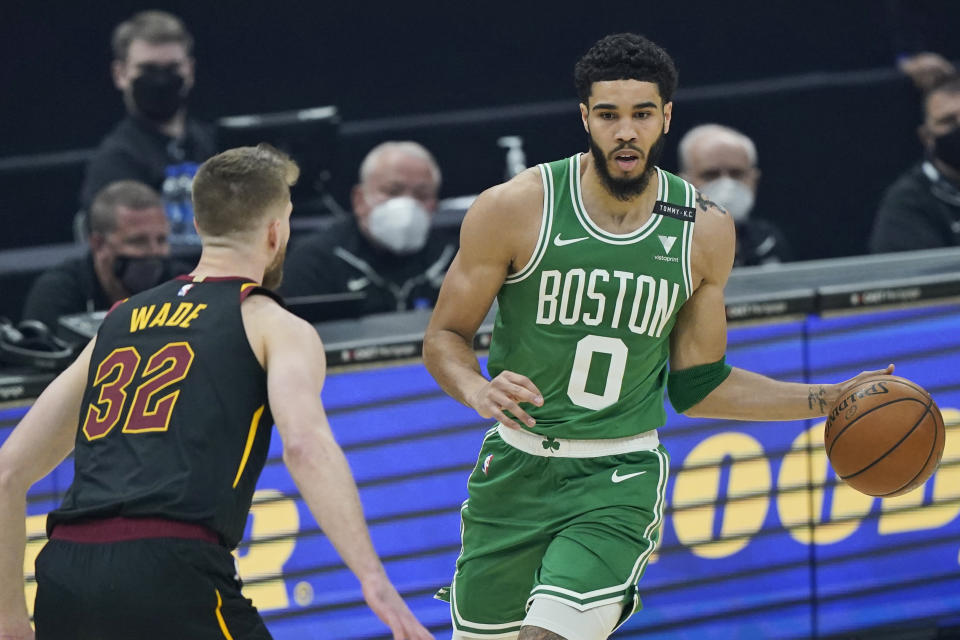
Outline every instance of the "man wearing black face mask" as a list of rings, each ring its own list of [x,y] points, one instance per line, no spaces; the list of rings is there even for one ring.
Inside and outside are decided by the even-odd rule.
[[[64,315],[108,309],[116,302],[154,286],[175,275],[169,260],[169,226],[159,194],[146,185],[132,181],[120,181],[110,185],[98,193],[91,206],[89,215],[90,251],[86,256],[70,260],[40,275],[31,287],[22,315],[24,319],[40,320],[50,327],[54,327],[58,318]]]
[[[143,11],[117,26],[112,39],[114,58],[112,69],[114,84],[122,93],[128,115],[102,142],[87,168],[80,196],[81,209],[87,212],[94,196],[106,185],[119,180],[136,180],[160,190],[168,171],[178,176],[187,171],[192,179],[193,167],[214,154],[216,149],[211,127],[187,117],[187,99],[194,82],[194,63],[191,56],[192,38],[176,15],[160,11]]]
[[[885,193],[875,220],[869,244],[871,252],[876,253],[943,247],[960,246],[960,76],[953,75],[934,86],[926,95],[924,101],[925,120],[918,130],[926,152],[925,160],[900,177]]]

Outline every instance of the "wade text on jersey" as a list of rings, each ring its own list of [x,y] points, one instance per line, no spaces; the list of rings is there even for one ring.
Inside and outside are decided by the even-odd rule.
[[[160,305],[153,304],[146,306],[134,307],[130,316],[130,334],[144,329],[165,326],[170,327],[189,328],[190,324],[198,318],[200,314],[209,305],[202,303],[196,304],[188,302],[180,302],[171,313],[172,303],[166,302]]]

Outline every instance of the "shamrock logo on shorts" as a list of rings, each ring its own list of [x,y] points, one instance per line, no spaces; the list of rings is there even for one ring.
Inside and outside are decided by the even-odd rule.
[[[551,449],[555,451],[560,449],[560,443],[553,437],[548,437],[542,441],[542,447],[547,450]]]

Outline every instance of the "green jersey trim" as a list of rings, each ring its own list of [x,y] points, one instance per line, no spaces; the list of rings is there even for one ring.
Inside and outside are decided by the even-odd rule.
[[[516,273],[505,278],[504,283],[509,284],[520,282],[533,273],[544,255],[548,246],[552,226],[554,199],[554,187],[552,173],[545,164],[539,164],[538,168],[540,172],[544,191],[542,216],[539,235],[536,247],[528,263]]]
[[[570,158],[570,191],[574,211],[582,227],[593,237],[608,244],[620,245],[636,243],[650,235],[662,221],[662,216],[653,215],[639,228],[626,234],[613,234],[602,229],[594,223],[588,214],[582,198],[582,190],[580,182],[580,153]],[[657,167],[658,191],[658,201],[666,198],[666,179]],[[664,192],[662,198],[660,192]]]

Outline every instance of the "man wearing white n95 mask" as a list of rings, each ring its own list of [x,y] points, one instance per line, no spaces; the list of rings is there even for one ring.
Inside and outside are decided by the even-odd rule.
[[[681,138],[678,151],[681,176],[695,186],[704,197],[726,209],[735,222],[737,239],[735,265],[746,266],[783,262],[790,260],[790,252],[784,236],[774,224],[766,220],[752,216],[757,185],[760,176],[755,145],[749,137],[732,128],[716,124],[705,124],[693,128]]]
[[[339,293],[355,293],[361,295],[361,302],[343,304],[339,311],[327,313],[326,317],[350,317],[372,313],[433,307],[445,273],[456,252],[457,238],[455,233],[443,234],[431,227],[431,219],[436,208],[441,178],[439,167],[429,151],[416,142],[383,142],[370,151],[361,164],[358,184],[354,186],[351,196],[354,218],[337,223],[330,228],[302,241],[294,247],[285,267],[283,292],[286,297]]]

